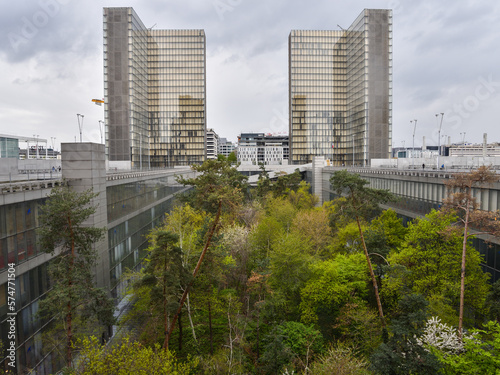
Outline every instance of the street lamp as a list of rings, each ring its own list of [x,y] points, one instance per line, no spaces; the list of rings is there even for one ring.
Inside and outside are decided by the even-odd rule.
[[[438,146],[437,165],[437,170],[439,170],[439,158],[441,150],[440,140],[441,130],[444,114],[445,113],[440,113],[441,117],[441,121],[439,126],[438,135]],[[437,123],[438,123],[439,120],[438,119],[439,114],[435,114]]]
[[[417,119],[413,119],[415,120],[410,121],[410,123],[414,123],[413,136],[412,153],[412,169],[414,169],[414,153],[413,155],[415,148],[414,143],[415,137],[415,133],[417,121]]]
[[[99,128],[101,137],[101,144],[103,144],[103,135],[104,121],[100,120],[98,120],[99,124]]]
[[[80,114],[77,114],[77,118],[78,122],[80,137],[80,144],[82,141],[82,131],[83,125],[84,115]],[[81,118],[81,122],[80,120]]]

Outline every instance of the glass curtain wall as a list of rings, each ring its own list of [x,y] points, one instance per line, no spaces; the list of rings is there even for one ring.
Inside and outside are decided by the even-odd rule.
[[[342,159],[343,135],[345,127],[345,107],[346,77],[345,43],[343,37],[343,31],[293,30],[289,36],[290,102],[290,146],[293,164],[311,163],[313,155],[324,155],[329,159],[337,160],[340,164]]]
[[[390,10],[367,10],[361,13],[348,30],[335,31],[325,30],[292,30],[289,37],[289,66],[290,148],[292,164],[311,163],[314,155],[323,156],[335,165],[368,165],[371,158],[388,158],[391,146],[392,74],[392,16]]]
[[[148,52],[149,56],[149,116],[152,148],[151,165],[157,167],[180,165],[202,164],[205,159],[206,107],[206,97],[205,35],[203,30],[151,30]]]

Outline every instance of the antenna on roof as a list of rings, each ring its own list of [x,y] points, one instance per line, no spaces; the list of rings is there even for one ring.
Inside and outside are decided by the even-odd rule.
[[[149,28],[149,30],[153,30],[151,29],[157,25],[157,24],[156,22],[154,25]]]

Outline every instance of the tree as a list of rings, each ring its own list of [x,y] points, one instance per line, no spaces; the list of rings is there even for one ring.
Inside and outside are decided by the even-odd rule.
[[[408,230],[403,226],[402,221],[397,215],[395,211],[391,209],[383,211],[383,212],[380,216],[371,221],[369,226],[365,231],[365,238],[367,245],[371,252],[371,255],[377,255],[372,261],[377,264],[382,265],[387,263],[387,257],[391,250],[396,249],[403,241]]]
[[[366,187],[368,181],[364,180],[357,174],[352,174],[344,170],[334,172],[330,180],[333,189],[340,196],[344,194],[346,199],[342,201],[341,212],[345,215],[355,217],[358,227],[366,259],[371,277],[378,308],[383,327],[385,328],[385,320],[377,283],[366,244],[364,238],[360,217],[362,217],[363,212],[372,211],[378,208],[378,204],[387,202],[395,199],[393,195],[387,190],[374,189]]]
[[[371,356],[371,369],[374,373],[383,375],[432,374],[436,374],[441,367],[435,356],[418,344],[417,339],[421,334],[426,324],[428,303],[423,296],[416,294],[410,294],[402,298],[399,302],[398,314],[393,318],[390,328],[392,335],[387,343],[382,343]]]
[[[178,240],[178,236],[161,228],[157,228],[150,233],[149,238],[150,242],[149,253],[146,259],[142,277],[138,282],[139,286],[149,286],[149,300],[154,310],[161,312],[165,335],[164,349],[169,339],[168,332],[169,316],[175,312],[182,290],[189,281],[190,275],[183,265],[181,249],[175,245]],[[182,334],[180,334],[180,347],[182,342]]]
[[[495,235],[500,235],[500,222],[496,221],[499,216],[498,212],[490,212],[479,209],[479,204],[476,198],[473,194],[474,189],[480,188],[486,185],[499,181],[499,177],[490,167],[482,166],[476,170],[466,173],[459,173],[449,180],[445,182],[447,189],[448,195],[444,201],[444,208],[448,210],[450,209],[458,213],[458,217],[463,226],[462,256],[461,269],[461,283],[460,296],[459,319],[458,329],[460,335],[462,334],[463,318],[464,312],[466,257],[468,239],[472,235],[469,231],[469,227],[475,227],[480,231]]]
[[[278,177],[276,181],[272,185],[272,190],[275,197],[280,197],[286,195],[291,191],[297,190],[302,179],[299,169],[296,169],[293,173],[289,174],[282,172]]]
[[[323,332],[330,329],[332,323],[337,317],[341,308],[347,303],[352,302],[360,302],[367,295],[366,272],[366,265],[363,261],[363,256],[360,252],[355,254],[345,255],[339,254],[332,260],[314,263],[310,267],[310,278],[301,290],[301,320],[306,323],[315,323],[322,327]]]
[[[198,172],[198,176],[193,178],[188,178],[178,177],[177,180],[181,184],[193,187],[192,191],[184,198],[192,204],[194,208],[205,210],[208,213],[215,215],[211,226],[207,234],[205,244],[193,273],[191,282],[187,285],[181,298],[178,309],[171,322],[167,335],[169,338],[174,328],[176,321],[181,311],[193,282],[198,273],[204,258],[211,243],[214,234],[219,223],[220,217],[223,210],[229,214],[235,214],[244,197],[243,191],[246,190],[246,181],[247,177],[238,172],[237,168],[232,166],[229,160],[224,161],[216,160],[207,160],[201,165],[192,165],[193,171]],[[167,339],[164,346],[168,349],[168,341]]]
[[[455,215],[449,212],[433,211],[422,218],[418,218],[408,226],[408,231],[405,240],[397,251],[392,251],[388,259],[391,265],[395,267],[389,270],[384,279],[384,292],[388,297],[391,293],[397,297],[412,292],[424,295],[431,303],[431,311],[433,315],[437,315],[449,323],[456,317],[447,317],[446,314],[455,314],[454,310],[458,308],[460,295],[460,284],[459,279],[461,259],[461,239],[460,229],[451,232],[450,227],[457,220]],[[467,275],[465,281],[468,289],[465,300],[467,305],[480,312],[484,312],[484,306],[488,288],[487,280],[489,276],[481,270],[481,255],[469,245],[467,251]],[[404,270],[399,269],[402,265]]]
[[[316,195],[309,193],[310,188],[310,184],[304,181],[300,181],[298,188],[295,190],[291,190],[288,194],[288,198],[291,203],[298,209],[312,209],[318,203],[319,199]]]
[[[427,346],[430,350],[438,359],[444,367],[443,373],[451,375],[478,374],[499,374],[500,364],[500,325],[496,322],[491,321],[483,325],[485,329],[479,330],[474,330],[468,335],[464,335],[460,341],[463,341],[460,350],[451,352],[446,348],[440,348],[434,345]]]
[[[318,375],[369,375],[367,361],[356,354],[355,348],[346,345],[338,344],[328,348],[325,354],[319,356],[315,362],[311,366],[311,374]]]
[[[73,323],[82,319],[82,329],[90,319],[95,318],[104,326],[109,326],[113,324],[114,320],[113,316],[114,304],[105,291],[95,286],[92,270],[97,260],[97,253],[93,245],[103,237],[105,229],[87,226],[83,223],[97,210],[91,203],[92,199],[98,196],[90,190],[80,193],[73,191],[67,186],[53,188],[41,210],[40,217],[40,226],[38,231],[40,248],[44,252],[56,256],[48,267],[53,286],[47,297],[40,302],[40,313],[47,318],[53,318],[64,325],[66,340],[65,348],[67,365],[71,367],[74,344],[73,340],[76,328]]]
[[[227,161],[231,163],[237,163],[237,157],[234,151],[230,153],[227,158]]]
[[[168,374],[186,375],[193,374],[197,370],[198,362],[197,360],[189,358],[184,363],[180,363],[170,352],[162,350],[158,344],[153,347],[147,347],[142,345],[136,341],[131,341],[128,337],[123,338],[113,346],[102,346],[94,336],[89,338],[84,338],[80,343],[81,349],[79,357],[74,369],[69,372],[70,375],[91,375],[95,374],[106,375],[127,374],[144,375],[155,374],[159,375]]]
[[[296,233],[301,236],[308,239],[311,242],[315,255],[325,257],[328,255],[328,246],[332,239],[331,233],[328,221],[328,215],[325,209],[321,207],[320,208],[305,210],[299,210],[292,223],[292,232]]]
[[[289,321],[281,324],[274,328],[265,338],[266,343],[264,352],[260,360],[263,365],[263,370],[267,373],[275,373],[292,365],[297,368],[307,371],[305,373],[309,370],[309,363],[314,356],[320,354],[322,350],[323,339],[320,332],[310,326],[297,322]]]

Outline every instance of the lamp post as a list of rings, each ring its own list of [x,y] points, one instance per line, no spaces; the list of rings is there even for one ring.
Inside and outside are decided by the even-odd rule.
[[[80,137],[80,144],[82,141],[82,131],[83,125],[84,115],[80,114],[77,114],[77,118],[78,122]],[[81,122],[80,120],[81,118]]]
[[[441,120],[438,131],[438,147],[437,164],[437,170],[439,170],[439,158],[441,150],[440,140],[441,130],[444,114],[445,113],[441,113],[439,114],[435,114],[437,123],[438,123],[438,116],[441,115]]]
[[[98,120],[100,133],[101,139],[101,144],[103,144],[103,134],[104,122],[102,120]]]
[[[414,124],[413,135],[412,153],[412,169],[414,169],[414,147],[415,133],[417,121],[417,119],[415,119],[409,122]]]

